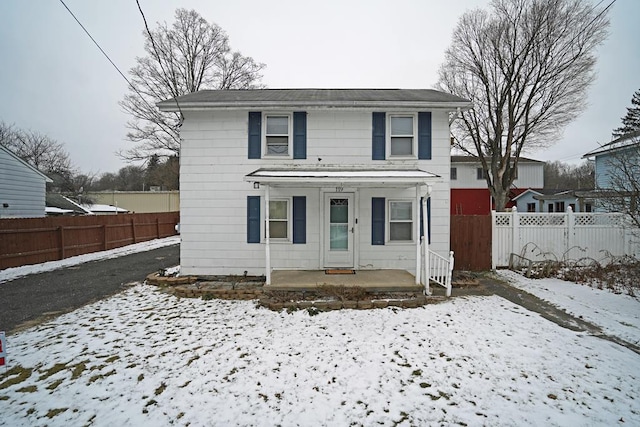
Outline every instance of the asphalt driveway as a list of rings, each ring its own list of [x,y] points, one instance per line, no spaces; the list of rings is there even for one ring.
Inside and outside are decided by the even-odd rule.
[[[127,255],[117,258],[94,261],[47,272],[30,275],[0,284],[0,331],[11,333],[114,294],[126,288],[130,283],[143,281],[148,274],[161,269],[179,265],[179,244]]]

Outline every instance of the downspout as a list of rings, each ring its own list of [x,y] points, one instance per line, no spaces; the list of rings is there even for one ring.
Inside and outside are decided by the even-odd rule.
[[[269,227],[270,219],[269,213],[270,195],[270,188],[268,184],[265,187],[265,284],[270,286],[271,282],[271,268],[270,245],[270,225]]]
[[[416,263],[415,284],[420,286],[421,282],[421,271],[422,267],[421,252],[421,241],[420,230],[419,226],[416,226],[415,236],[416,244]],[[415,218],[420,218],[420,184],[416,184],[416,191]]]
[[[430,243],[428,239],[429,221],[427,209],[427,200],[430,196],[432,191],[432,186],[427,184],[427,190],[422,200],[422,211],[423,233],[421,237],[424,247],[424,260],[423,264],[424,268],[424,272],[423,274],[425,285],[425,294],[430,296]]]

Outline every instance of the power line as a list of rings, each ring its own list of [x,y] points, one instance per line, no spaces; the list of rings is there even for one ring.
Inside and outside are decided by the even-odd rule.
[[[162,63],[158,49],[152,34],[148,26],[146,18],[139,2],[139,0],[136,0],[137,5],[143,20],[145,27],[147,33],[151,41],[152,46],[156,55],[157,60],[164,75],[167,81],[169,76]],[[174,98],[180,114],[180,121],[178,126],[180,126],[184,117],[177,98],[180,94],[178,93],[177,89],[169,85],[169,89],[173,92]]]
[[[122,72],[118,67],[101,47],[98,43],[92,36],[85,27],[74,14],[64,2],[63,0],[59,0],[60,2],[84,31],[87,35],[93,42],[100,51],[117,71],[121,76],[127,83],[138,95],[142,100],[148,107],[153,109],[154,107],[151,106],[137,89]]]

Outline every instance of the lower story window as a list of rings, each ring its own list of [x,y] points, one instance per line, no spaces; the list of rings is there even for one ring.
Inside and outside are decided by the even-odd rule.
[[[389,241],[409,241],[413,240],[413,205],[412,201],[389,201]]]
[[[269,203],[269,237],[276,239],[288,239],[289,221],[289,205],[288,200],[271,200]]]
[[[534,203],[527,203],[527,212],[531,213],[532,212],[536,212],[536,204]]]

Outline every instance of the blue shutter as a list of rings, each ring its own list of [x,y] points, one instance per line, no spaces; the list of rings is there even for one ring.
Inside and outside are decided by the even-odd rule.
[[[385,160],[386,131],[385,128],[386,116],[384,112],[373,112],[372,117],[372,160]]]
[[[247,196],[247,243],[260,243],[260,196]]]
[[[306,243],[306,196],[293,196],[293,244],[302,244]]]
[[[248,112],[248,159],[261,159],[261,112]]]
[[[293,159],[307,159],[307,112],[293,112]]]
[[[418,112],[418,159],[430,160],[432,157],[432,123],[431,112]]]
[[[385,198],[375,198],[375,196],[372,200],[372,221],[371,244],[374,245],[384,245],[385,237]]]
[[[428,221],[427,238],[430,244],[431,240],[431,198],[429,197],[426,204],[427,206],[427,219]],[[423,215],[422,200],[425,198],[421,198],[420,207],[420,235],[421,237],[424,233],[424,228]]]

